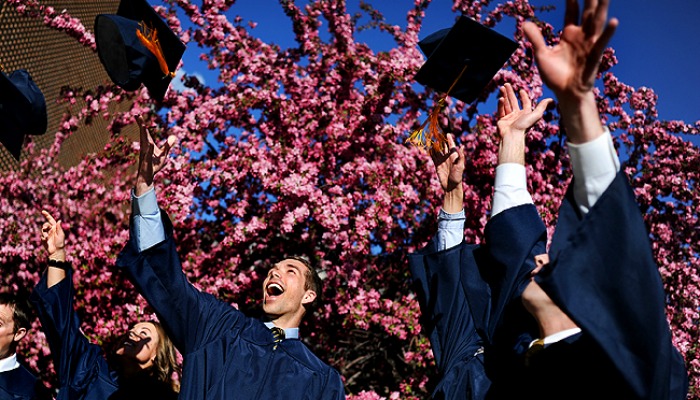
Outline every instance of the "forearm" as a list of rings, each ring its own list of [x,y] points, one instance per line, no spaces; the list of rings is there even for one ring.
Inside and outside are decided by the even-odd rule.
[[[509,163],[516,163],[521,165],[525,165],[525,131],[510,131],[508,132],[501,132],[502,139],[499,145],[498,162],[499,165]]]
[[[463,208],[464,196],[463,187],[460,183],[456,188],[444,194],[442,209],[446,212],[452,214],[460,212]]]
[[[65,264],[66,258],[65,249],[60,249],[55,252],[49,256],[49,265],[46,272],[47,278],[46,276],[47,287],[50,288],[62,281],[66,276],[66,271],[60,265]],[[50,265],[52,264],[57,264],[54,266]]]
[[[603,125],[601,121],[593,91],[588,91],[583,94],[578,95],[570,94],[563,94],[558,96],[562,119],[568,142],[575,144],[581,144],[597,139],[603,132]]]

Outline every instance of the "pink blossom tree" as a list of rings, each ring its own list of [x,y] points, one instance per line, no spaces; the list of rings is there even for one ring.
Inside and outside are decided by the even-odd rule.
[[[86,336],[97,343],[107,343],[134,321],[152,314],[146,303],[113,265],[128,236],[129,196],[138,146],[122,133],[137,115],[145,115],[163,140],[169,132],[180,138],[169,167],[157,177],[159,202],[172,217],[185,271],[195,285],[245,311],[255,312],[265,267],[286,254],[305,254],[317,261],[325,276],[325,307],[301,329],[310,347],[343,374],[350,399],[425,399],[436,369],[429,344],[419,325],[420,309],[411,289],[406,254],[421,247],[432,236],[441,193],[427,155],[404,143],[409,132],[420,124],[439,95],[416,84],[412,78],[425,59],[416,46],[429,0],[416,0],[403,27],[386,24],[380,12],[363,3],[361,9],[371,20],[367,26],[395,39],[395,48],[377,52],[355,38],[361,27],[343,0],[279,1],[292,25],[296,45],[285,49],[258,39],[251,24],[237,16],[232,0],[171,0],[156,7],[190,49],[201,49],[201,58],[218,77],[218,87],[204,85],[194,76],[184,75],[182,92],[171,89],[162,103],[154,104],[145,90],[129,94],[114,86],[64,91],[61,100],[72,107],[59,128],[53,146],[42,150],[29,143],[30,153],[17,169],[0,173],[3,285],[15,290],[33,287],[46,265],[39,239],[42,207],[60,217],[69,236],[69,258],[75,267],[76,304]],[[614,77],[615,51],[605,51],[598,96],[600,112],[611,131],[637,194],[668,296],[667,312],[675,343],[685,356],[690,373],[692,398],[700,398],[699,307],[698,255],[700,251],[698,212],[700,204],[698,149],[678,134],[697,135],[700,125],[658,119],[655,94],[650,88],[632,88]],[[466,240],[479,242],[490,205],[496,150],[494,113],[484,103],[506,81],[540,99],[544,90],[520,26],[524,19],[537,19],[538,13],[526,0],[503,2],[455,0],[454,15],[466,14],[492,27],[506,20],[514,21],[520,47],[475,104],[467,105],[450,100],[440,122],[465,147],[468,163],[465,181]],[[530,133],[527,157],[529,180],[535,201],[551,231],[560,201],[571,175],[568,160],[559,140],[559,116],[555,108]],[[109,119],[111,139],[102,151],[87,156],[77,165],[66,169],[55,162],[62,143],[78,126],[96,118]],[[9,0],[18,11],[72,37],[93,50],[92,21],[80,21],[33,0]],[[21,352],[51,385],[56,385],[51,358],[38,322]],[[129,112],[109,114],[109,104],[132,100]],[[557,36],[551,25],[541,22],[550,40]]]

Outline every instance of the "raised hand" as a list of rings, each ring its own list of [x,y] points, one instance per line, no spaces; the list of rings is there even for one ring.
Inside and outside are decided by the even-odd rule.
[[[455,145],[454,136],[451,134],[447,134],[447,144],[443,152],[431,151],[431,157],[436,169],[436,172],[441,186],[445,192],[449,192],[461,186],[465,167],[465,159],[462,150]]]
[[[607,21],[607,13],[609,0],[585,0],[583,11],[579,19],[579,11],[578,0],[567,0],[565,15],[565,24],[559,43],[554,47],[547,46],[538,27],[533,22],[525,22],[523,26],[524,32],[528,40],[533,44],[535,57],[542,79],[561,101],[565,97],[572,96],[577,99],[588,94],[593,88],[600,61],[602,54],[618,25],[618,21],[615,17]]]
[[[515,133],[523,134],[541,118],[549,105],[554,100],[547,98],[538,103],[534,109],[532,107],[532,102],[524,88],[519,91],[522,108],[520,106],[514,90],[510,83],[506,83],[500,90],[501,97],[499,97],[497,115],[498,119],[497,123],[499,134],[502,137]]]
[[[56,221],[46,210],[42,210],[42,214],[46,220],[42,226],[41,235],[42,244],[47,251],[50,260],[65,261],[66,257],[65,250],[65,234],[61,226],[61,221]]]
[[[525,90],[521,89],[520,94],[522,105],[521,109],[513,88],[511,84],[507,83],[500,88],[501,97],[499,97],[497,115],[498,119],[497,124],[501,141],[499,145],[499,164],[506,163],[518,163],[524,165],[525,161],[525,137],[526,131],[536,123],[542,116],[552,100],[549,98],[542,100],[533,110],[532,103]]]
[[[135,188],[135,193],[138,197],[150,189],[153,185],[154,176],[165,166],[171,149],[177,141],[176,137],[172,135],[169,136],[161,148],[156,146],[154,141],[142,117],[138,116],[136,119],[140,130],[140,148],[139,163]]]

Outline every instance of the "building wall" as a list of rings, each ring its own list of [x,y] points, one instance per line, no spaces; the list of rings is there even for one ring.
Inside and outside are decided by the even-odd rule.
[[[0,0],[0,62],[7,73],[19,69],[26,69],[46,97],[48,120],[48,128],[44,135],[32,137],[38,148],[49,147],[54,141],[55,135],[61,119],[65,112],[69,111],[65,103],[60,104],[56,103],[62,87],[66,86],[80,90],[89,90],[111,83],[95,51],[81,44],[64,33],[47,27],[38,19],[20,15],[14,7]],[[66,139],[61,148],[58,160],[64,166],[74,165],[86,155],[101,150],[109,138],[107,127],[110,121],[99,118],[94,120],[88,125],[81,124],[76,132]],[[93,30],[95,16],[102,13],[111,14],[115,13],[119,4],[119,0],[101,0],[97,1],[77,0],[42,0],[42,4],[52,6],[57,10],[65,10],[73,17],[81,20],[86,29]],[[20,164],[0,144],[0,169],[14,169]],[[127,109],[128,103],[112,107],[112,113]],[[135,135],[135,128],[131,127],[124,134]],[[75,113],[81,109],[82,103],[73,106]],[[27,151],[23,150],[22,159],[27,156]]]

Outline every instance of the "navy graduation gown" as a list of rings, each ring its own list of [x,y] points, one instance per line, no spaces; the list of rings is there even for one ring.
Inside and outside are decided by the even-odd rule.
[[[74,292],[72,284],[72,270],[67,269],[65,279],[50,288],[47,288],[46,274],[43,275],[31,294],[30,299],[38,313],[41,324],[50,348],[58,378],[58,393],[57,400],[73,400],[77,399],[94,400],[104,400],[117,391],[118,385],[116,375],[110,371],[100,346],[90,343],[80,330],[80,323],[73,306]]]
[[[315,356],[300,340],[288,339],[274,347],[272,332],[260,320],[248,317],[230,305],[194,288],[183,272],[172,235],[172,226],[165,212],[161,211],[166,236],[166,240],[142,252],[138,251],[132,230],[130,240],[118,257],[117,265],[125,271],[139,291],[156,311],[160,320],[184,358],[180,399],[267,399],[332,400],[345,398],[345,390],[339,373]]]
[[[560,209],[558,222],[553,239],[550,254],[551,264],[536,279],[549,296],[602,348],[608,358],[602,362],[611,362],[622,376],[624,385],[639,399],[685,399],[688,388],[688,378],[683,358],[673,345],[665,311],[665,295],[657,266],[653,258],[646,227],[626,176],[621,171],[585,217],[580,213],[573,198],[573,189],[570,187]]]
[[[525,277],[534,267],[534,255],[545,252],[546,229],[533,204],[516,207],[506,210],[491,219],[486,226],[486,235],[494,239],[482,246],[463,244],[438,252],[435,238],[422,250],[409,256],[409,264],[422,310],[422,325],[429,337],[438,368],[440,379],[433,392],[433,399],[484,399],[490,391],[491,383],[485,363],[489,361],[493,341],[497,340],[495,333],[511,300],[523,291]],[[483,346],[485,353],[475,354]]]
[[[50,399],[48,391],[43,385],[40,379],[33,374],[24,366],[20,364],[20,366],[12,370],[0,372],[0,400],[27,400]]]
[[[409,255],[409,264],[421,308],[421,323],[429,339],[439,372],[439,379],[434,388],[432,394],[433,399],[483,399],[489,388],[491,383],[485,373],[483,361],[483,340],[477,331],[464,288],[461,283],[462,270],[459,262],[463,255],[469,257],[478,246],[462,245],[436,253],[436,237],[426,247],[418,252]]]

